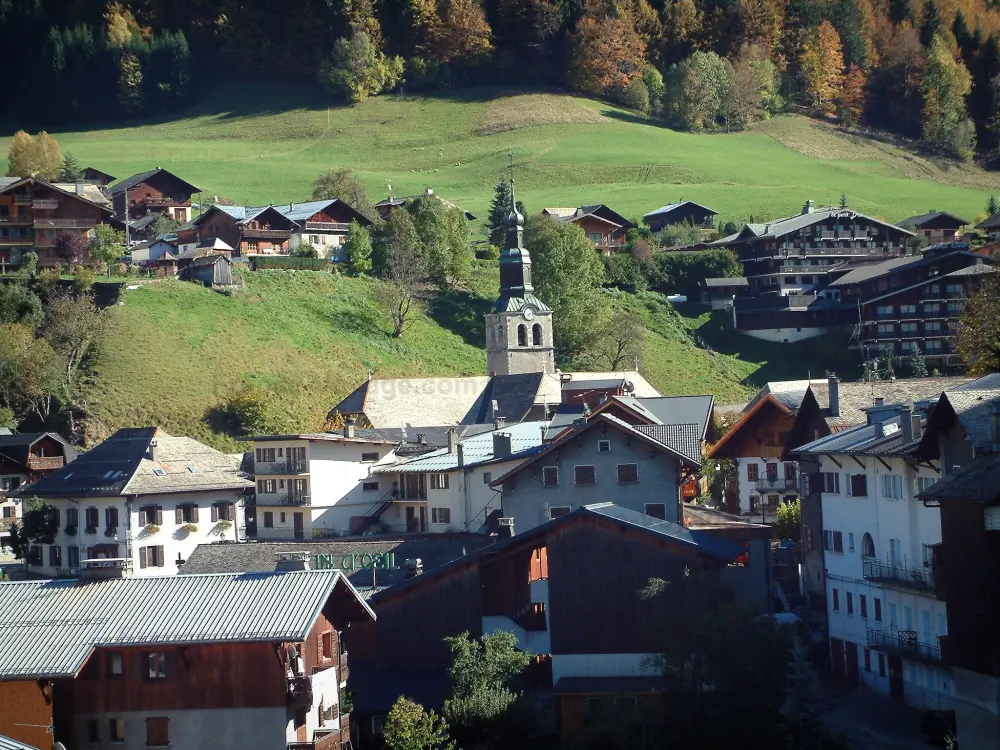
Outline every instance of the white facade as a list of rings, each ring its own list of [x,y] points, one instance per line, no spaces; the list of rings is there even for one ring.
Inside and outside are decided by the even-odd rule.
[[[821,336],[829,332],[829,328],[809,327],[801,327],[795,328],[788,327],[784,328],[746,330],[740,332],[748,336],[762,340],[780,343],[791,343]]]
[[[953,689],[950,670],[942,665],[939,637],[947,635],[946,604],[935,596],[933,569],[933,546],[942,542],[939,509],[926,507],[914,497],[917,491],[940,477],[937,471],[894,456],[821,456],[823,539],[815,542],[823,545],[826,574],[827,614],[830,638],[857,645],[860,682],[880,694],[904,697],[907,704],[922,708],[950,709]],[[902,675],[892,687],[893,659],[901,658]]]
[[[738,493],[741,515],[755,517],[763,523],[773,523],[778,505],[787,502],[792,502],[799,498],[799,470],[797,461],[783,461],[775,457],[738,457],[736,461],[738,482]],[[776,457],[782,449],[763,449],[772,451]]]
[[[301,244],[308,244],[313,246],[320,257],[328,258],[335,261],[346,261],[346,255],[343,248],[346,239],[346,228],[342,231],[319,230],[311,228],[291,234],[288,241],[288,246],[291,251]]]
[[[239,490],[206,490],[193,492],[179,492],[129,497],[87,498],[81,500],[46,498],[45,502],[59,510],[59,529],[52,544],[37,545],[34,559],[29,555],[29,571],[44,576],[74,576],[81,560],[92,558],[126,558],[128,571],[134,576],[160,576],[179,573],[179,566],[199,544],[221,541],[239,541],[241,528],[245,526],[243,503]]]

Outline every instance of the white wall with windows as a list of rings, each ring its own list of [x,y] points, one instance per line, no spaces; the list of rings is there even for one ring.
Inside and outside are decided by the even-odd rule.
[[[937,470],[894,456],[837,455],[820,457],[824,563],[826,571],[827,617],[830,638],[858,645],[860,682],[883,695],[891,695],[891,654],[902,656],[902,690],[906,703],[923,708],[950,708],[952,691],[950,671],[941,663],[941,636],[947,636],[946,605],[936,596],[933,566],[934,546],[941,542],[939,509],[925,507],[914,495],[940,478]]]
[[[738,480],[738,493],[741,515],[762,517],[766,522],[773,522],[779,504],[793,501],[799,497],[799,470],[797,461],[782,461],[775,458],[741,457],[736,459]]]

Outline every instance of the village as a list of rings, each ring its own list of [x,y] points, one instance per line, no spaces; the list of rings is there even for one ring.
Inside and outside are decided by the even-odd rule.
[[[403,695],[425,711],[456,717],[448,701],[462,700],[454,638],[488,643],[499,632],[525,663],[504,683],[530,705],[531,727],[490,723],[489,741],[463,727],[481,746],[632,747],[681,721],[707,732],[703,746],[763,747],[770,716],[790,737],[830,731],[782,699],[787,661],[822,672],[831,685],[911,710],[913,733],[933,742],[959,737],[963,748],[994,748],[1000,728],[1000,375],[966,376],[954,340],[965,303],[993,272],[1000,213],[978,223],[936,210],[891,224],[842,206],[819,207],[806,197],[798,215],[716,232],[715,210],[684,199],[650,210],[640,221],[653,234],[681,224],[701,234],[673,252],[728,248],[737,255],[743,276],[699,279],[700,302],[731,313],[734,331],[783,344],[853,326],[860,357],[903,361],[915,353],[927,363],[922,377],[874,377],[852,382],[802,363],[802,379],[768,382],[744,403],[718,403],[712,393],[663,396],[635,366],[612,371],[562,371],[556,364],[552,322],[562,313],[537,296],[513,184],[498,260],[500,287],[481,325],[487,372],[461,378],[364,379],[352,392],[329,397],[327,421],[313,433],[243,435],[248,451],[229,454],[154,424],[131,425],[84,451],[58,432],[0,434],[0,560],[7,583],[0,584],[0,748],[196,747],[337,750],[387,747]],[[370,217],[339,198],[249,208],[192,201],[199,188],[160,167],[119,181],[93,168],[75,185],[11,178],[0,184],[0,262],[15,270],[32,251],[41,266],[63,265],[56,246],[62,231],[88,237],[101,222],[121,229],[131,266],[224,290],[265,258],[339,263],[351,224],[369,226],[421,196],[385,198]],[[681,625],[716,619],[739,624],[722,638],[781,668],[765,697],[683,687],[692,662],[718,656]],[[552,220],[579,225],[601,255],[623,252],[636,224],[605,205],[542,209]],[[746,702],[761,727],[736,742],[719,720]],[[150,234],[164,214],[178,226],[171,233]],[[670,638],[691,648],[682,658],[670,652]]]

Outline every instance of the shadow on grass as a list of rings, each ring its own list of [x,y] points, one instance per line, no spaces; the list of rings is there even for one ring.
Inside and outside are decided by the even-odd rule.
[[[214,433],[223,434],[229,437],[236,439],[243,437],[242,432],[240,428],[238,419],[232,414],[220,405],[216,405],[208,408],[203,416],[201,421],[209,427]]]
[[[667,127],[663,122],[640,114],[624,111],[602,108],[600,113],[605,117],[629,123],[655,126],[665,128]]]
[[[332,326],[339,331],[369,338],[384,338],[389,335],[388,322],[382,324],[379,316],[371,308],[359,309],[350,310],[334,310],[329,313],[328,318]]]
[[[426,314],[442,327],[462,337],[464,341],[470,345],[480,347],[484,346],[484,317],[491,307],[491,301],[483,297],[467,291],[453,290],[436,293],[436,294],[426,301]]]

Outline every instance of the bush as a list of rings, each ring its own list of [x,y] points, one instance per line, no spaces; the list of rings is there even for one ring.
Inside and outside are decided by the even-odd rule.
[[[640,78],[633,78],[629,83],[622,93],[621,99],[623,104],[629,108],[647,114],[650,112],[650,93],[644,81]]]
[[[662,230],[659,235],[660,244],[666,248],[688,245],[701,241],[702,237],[701,230],[689,223],[681,223],[669,225]]]
[[[54,267],[47,267],[42,269],[38,272],[36,282],[40,290],[45,293],[49,292],[55,288],[59,282],[62,274],[62,269],[58,266]]]
[[[251,269],[256,270],[281,269],[286,270],[297,270],[330,271],[332,267],[331,261],[324,258],[305,258],[286,256],[257,256],[251,258]]]
[[[22,255],[22,259],[21,268],[31,280],[36,278],[38,266],[38,255],[32,251],[28,251]]]
[[[223,406],[223,411],[233,419],[242,435],[246,436],[272,433],[280,431],[281,416],[278,407],[276,398],[273,393],[259,386],[247,385],[232,394]]]
[[[607,283],[627,291],[646,291],[648,287],[648,282],[642,265],[634,259],[630,253],[617,253],[605,258],[606,276]]]
[[[662,102],[665,91],[665,85],[662,75],[658,69],[653,66],[647,66],[643,73],[642,80],[646,87],[651,109],[657,115],[662,107]]]
[[[73,283],[75,291],[81,294],[87,292],[93,286],[95,279],[95,275],[93,271],[81,265],[77,265],[74,269],[73,274]]]
[[[699,283],[706,278],[729,278],[742,276],[742,267],[737,257],[730,249],[676,252],[661,252],[654,255],[653,263],[655,270],[653,286],[667,292],[684,294],[690,297],[697,296],[699,292]]]
[[[402,77],[403,61],[400,57],[389,58],[381,52],[366,31],[356,29],[351,38],[341,38],[336,41],[330,58],[320,66],[319,82],[328,92],[353,104],[394,87]]]
[[[319,254],[315,247],[311,244],[307,243],[301,243],[292,252],[291,257],[298,258],[318,258]]]
[[[119,263],[115,265],[115,274],[120,277],[126,277],[130,275],[132,270],[132,266],[126,263]]]

